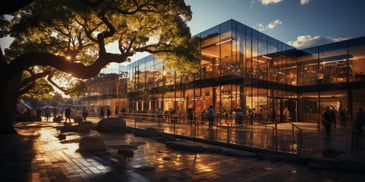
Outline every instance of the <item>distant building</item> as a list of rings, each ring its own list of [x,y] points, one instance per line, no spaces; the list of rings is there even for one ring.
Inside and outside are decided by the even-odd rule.
[[[128,79],[128,111],[135,112],[139,111],[148,112],[156,112],[160,108],[165,111],[174,110],[185,115],[190,107],[197,114],[204,111],[211,104],[218,115],[224,111],[231,112],[239,108],[247,115],[249,110],[254,112],[254,119],[262,122],[270,120],[272,112],[276,112],[276,118],[278,122],[295,121],[318,121],[324,108],[332,105],[337,111],[345,107],[350,114],[354,112],[355,108],[365,103],[365,37],[358,38],[299,50],[238,22],[234,20],[230,20],[195,35],[201,39],[201,68],[199,73],[193,75],[183,74],[179,75],[173,70],[166,69],[162,60],[149,56],[127,65]]]
[[[99,116],[99,111],[102,106],[104,110],[109,109],[114,112],[117,108],[120,112],[122,109],[127,110],[127,79],[124,72],[119,74],[100,74],[97,76],[86,81],[87,91],[85,95],[80,100],[81,104],[86,107],[89,113],[89,116]]]

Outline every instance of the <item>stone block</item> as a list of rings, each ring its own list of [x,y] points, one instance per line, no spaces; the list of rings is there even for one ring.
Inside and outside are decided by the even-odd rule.
[[[82,152],[96,152],[105,151],[106,149],[106,145],[102,138],[95,136],[84,136],[86,137],[82,137],[79,142],[79,151]]]

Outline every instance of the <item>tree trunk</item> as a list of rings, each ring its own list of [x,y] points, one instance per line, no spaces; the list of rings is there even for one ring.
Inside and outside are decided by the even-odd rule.
[[[1,100],[0,107],[0,134],[17,134],[17,132],[15,129],[13,124],[16,112],[17,98],[16,82],[15,80],[17,79],[8,79],[3,73],[0,79],[0,102]]]

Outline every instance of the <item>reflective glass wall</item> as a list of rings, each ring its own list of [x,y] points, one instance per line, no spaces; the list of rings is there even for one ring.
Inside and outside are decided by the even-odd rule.
[[[318,121],[325,106],[331,106],[338,110],[347,109],[351,115],[354,97],[359,95],[356,89],[364,87],[365,76],[365,38],[361,38],[300,50],[294,48],[284,43],[233,20],[230,20],[196,35],[201,41],[201,68],[199,72],[193,75],[185,74],[179,75],[173,70],[165,68],[162,60],[157,60],[149,56],[128,65],[129,80],[128,87],[129,111],[155,112],[160,108],[166,111],[174,111],[181,114],[186,114],[188,109],[193,109],[198,116],[212,104],[218,115],[227,111],[231,114],[240,109],[247,115],[253,113],[255,120],[259,122],[274,122],[271,117],[274,112],[276,122],[303,121]]]

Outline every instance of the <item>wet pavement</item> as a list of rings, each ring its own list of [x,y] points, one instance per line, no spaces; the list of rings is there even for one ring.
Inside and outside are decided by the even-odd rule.
[[[1,163],[0,174],[1,181],[228,181],[351,181],[365,178],[365,174],[350,172],[324,169],[313,165],[305,165],[269,160],[257,157],[254,153],[240,150],[224,149],[241,155],[231,156],[217,153],[195,152],[189,152],[167,148],[166,145],[150,138],[139,137],[126,133],[99,133],[95,131],[88,133],[66,133],[66,140],[58,140],[59,131],[57,127],[61,124],[41,122],[29,122],[16,124],[20,136],[1,136],[0,163]],[[88,135],[96,135],[102,137],[109,149],[105,152],[91,153],[81,153],[77,151],[79,138]],[[115,147],[133,145],[134,156],[128,159],[118,156]]]
[[[213,130],[208,130],[208,126],[203,124],[195,125],[191,125],[184,123],[175,124],[169,123],[160,123],[148,121],[140,121],[136,122],[133,120],[127,119],[127,125],[134,128],[155,128],[160,131],[174,135],[178,135],[210,141],[214,141],[225,144],[229,144],[249,147],[267,150],[271,150],[308,156],[319,157],[326,157],[327,153],[323,153],[329,150],[333,151],[331,155],[339,155],[351,152],[358,149],[363,150],[365,149],[365,137],[354,134],[350,125],[344,128],[333,128],[331,140],[326,137],[324,129],[316,123],[306,122],[278,123],[277,125],[271,124],[254,123],[254,125],[230,126],[215,126]],[[275,131],[277,131],[276,136],[278,137],[275,137]]]

